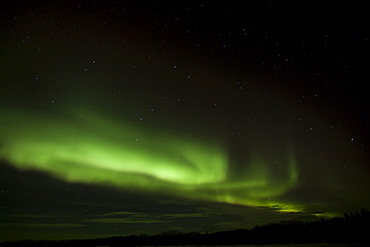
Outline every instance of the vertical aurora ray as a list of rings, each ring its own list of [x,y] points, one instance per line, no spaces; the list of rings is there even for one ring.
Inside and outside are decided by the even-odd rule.
[[[51,114],[32,113],[2,109],[0,134],[1,138],[0,157],[20,169],[42,171],[65,181],[99,184],[105,184],[118,188],[160,192],[189,198],[252,206],[279,206],[292,210],[293,206],[286,206],[281,202],[272,200],[296,185],[298,174],[293,153],[289,153],[284,173],[284,178],[277,177],[269,172],[269,167],[266,161],[256,156],[251,158],[241,176],[236,179],[231,176],[229,172],[231,164],[226,148],[221,141],[202,140],[195,137],[185,137],[186,135],[173,133],[169,134],[150,126],[136,128],[124,122],[116,122],[97,114],[87,114],[83,117],[73,113],[66,114],[64,118],[58,118]]]

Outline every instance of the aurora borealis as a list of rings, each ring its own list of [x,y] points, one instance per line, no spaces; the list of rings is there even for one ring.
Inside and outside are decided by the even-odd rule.
[[[31,124],[26,120],[32,118],[29,114],[19,113],[20,116],[5,115],[2,123],[6,123],[6,119],[12,119],[9,123],[4,125],[2,135],[5,146],[2,150],[1,156],[10,163],[22,169],[28,170],[33,169],[44,171],[69,182],[106,183],[119,188],[139,188],[143,190],[152,190],[168,192],[185,193],[185,197],[204,198],[209,200],[246,205],[257,204],[264,205],[266,199],[284,193],[286,189],[295,185],[297,178],[296,164],[293,155],[287,153],[283,170],[285,179],[281,181],[279,176],[273,176],[269,174],[266,162],[255,157],[245,164],[248,168],[240,179],[230,178],[228,174],[229,166],[229,159],[224,147],[210,143],[199,141],[195,136],[193,140],[186,137],[180,138],[174,135],[167,137],[165,133],[161,133],[151,129],[145,131],[144,127],[136,130],[129,126],[109,122],[89,113],[82,117],[72,115],[69,121],[50,119],[46,117],[38,117],[41,121],[36,120]],[[15,129],[19,131],[16,135],[6,136]],[[243,191],[243,196],[234,194],[239,191]],[[69,118],[67,113],[63,119]]]
[[[64,239],[159,233],[163,231],[215,231],[250,227],[273,222],[295,220],[315,220],[322,216],[329,217],[370,207],[369,164],[369,107],[364,82],[367,78],[361,58],[368,50],[368,37],[356,9],[339,6],[328,16],[311,5],[306,8],[261,3],[243,12],[240,7],[227,1],[205,1],[194,5],[181,1],[174,3],[107,1],[62,1],[54,3],[13,1],[4,4],[0,29],[0,161],[0,241],[26,239]],[[341,31],[331,20],[342,24]]]

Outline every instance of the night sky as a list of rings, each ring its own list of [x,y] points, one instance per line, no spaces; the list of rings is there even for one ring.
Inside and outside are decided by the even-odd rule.
[[[328,6],[299,1],[296,5],[274,1],[258,1],[247,4],[241,1],[0,1],[0,240],[90,238],[137,234],[157,234],[163,231],[208,232],[246,228],[281,221],[307,221],[336,216],[363,208],[370,209],[370,127],[368,90],[369,74],[369,30],[366,7],[353,4]]]

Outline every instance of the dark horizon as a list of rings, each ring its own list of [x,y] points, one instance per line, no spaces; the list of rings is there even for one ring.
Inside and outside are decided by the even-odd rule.
[[[291,4],[265,1],[243,4],[236,1],[122,1],[118,0],[34,1],[12,1],[4,0],[0,9],[0,241],[32,238],[53,239],[105,237],[120,234],[157,234],[164,231],[197,232],[214,232],[241,229],[282,221],[309,221],[326,217],[331,218],[370,207],[370,128],[368,86],[369,29],[365,7],[351,3],[331,5],[304,3]]]
[[[302,222],[283,222],[254,227],[253,229],[236,229],[227,231],[207,232],[203,233],[195,232],[187,232],[167,231],[154,235],[146,235],[146,234],[122,236],[112,236],[104,238],[52,240],[25,240],[10,242],[0,242],[0,246],[38,246],[42,245],[53,246],[110,246],[193,246],[240,245],[249,245],[256,244],[260,245],[283,244],[347,244],[351,244],[351,246],[363,246],[370,243],[368,237],[370,222],[370,211],[361,208],[360,212],[345,214],[345,217],[337,217],[330,219],[321,219],[320,221]]]

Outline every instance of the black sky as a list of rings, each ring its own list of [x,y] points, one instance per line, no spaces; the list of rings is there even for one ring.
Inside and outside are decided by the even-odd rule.
[[[0,5],[0,160],[0,240],[52,238],[58,239],[137,234],[153,234],[168,230],[201,232],[243,228],[285,220],[313,220],[320,216],[333,216],[369,207],[369,110],[368,89],[369,25],[365,6],[353,4],[319,5],[311,2],[287,3],[271,1],[242,2],[232,1],[4,1]],[[153,157],[153,165],[145,163],[124,172],[111,173],[115,160],[128,157]],[[168,162],[164,170],[157,160]],[[104,157],[105,161],[94,163],[97,157]],[[169,175],[175,171],[178,181]],[[177,160],[185,159],[184,167]],[[115,152],[121,147],[124,154]]]

